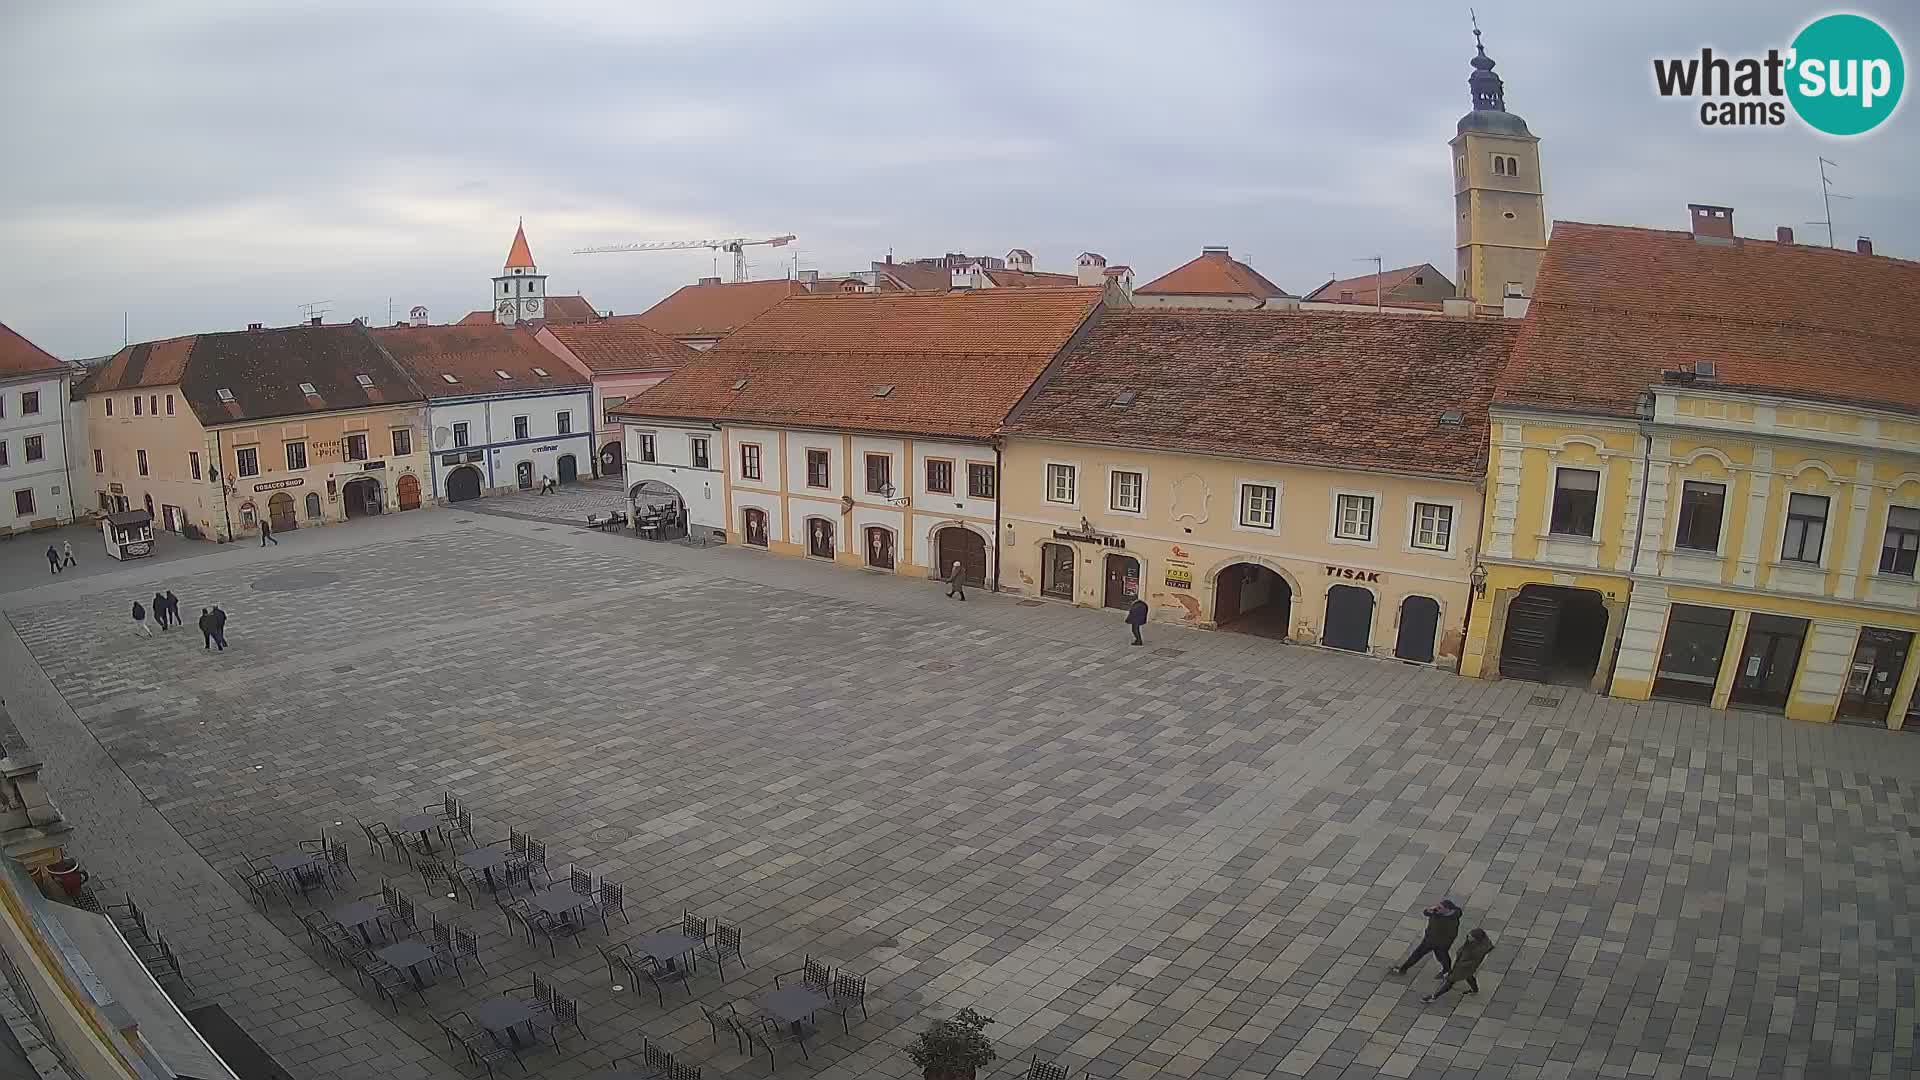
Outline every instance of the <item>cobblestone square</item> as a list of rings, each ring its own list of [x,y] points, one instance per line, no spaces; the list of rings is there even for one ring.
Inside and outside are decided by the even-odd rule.
[[[971,1004],[994,1016],[1003,1077],[1040,1054],[1094,1077],[1910,1077],[1916,1067],[1914,912],[1920,897],[1920,737],[1568,695],[1561,708],[1530,707],[1541,687],[1467,682],[1438,672],[1220,634],[1149,628],[1151,649],[1129,649],[1118,617],[988,596],[950,605],[935,586],[722,549],[696,551],[519,518],[535,495],[488,507],[288,536],[281,549],[227,552],[0,597],[12,629],[0,642],[10,704],[107,887],[147,898],[204,998],[220,1001],[299,1077],[452,1076],[460,1071],[431,1019],[542,975],[582,1003],[585,1034],[526,1058],[534,1076],[577,1077],[660,1040],[719,1076],[766,1075],[767,1065],[712,1039],[698,1006],[747,1000],[810,954],[870,977],[869,1016],[825,1017],[806,1061],[780,1059],[782,1075],[917,1076],[899,1049],[928,1018]],[[244,856],[275,852],[343,821],[361,894],[387,876],[422,897],[419,878],[367,854],[355,821],[396,821],[452,790],[474,807],[484,841],[518,828],[546,841],[556,876],[570,863],[624,883],[630,921],[550,950],[508,938],[497,910],[434,898],[432,913],[479,928],[488,972],[390,1013],[318,960],[284,907],[261,916],[234,891]],[[686,909],[742,925],[748,966],[695,977],[690,993],[613,992],[598,948],[678,920]],[[1386,972],[1420,937],[1420,908],[1450,895],[1498,942],[1473,995],[1420,1004],[1435,967],[1398,979]],[[135,638],[126,606],[159,583],[180,595],[187,627]],[[206,652],[192,619],[216,601],[231,614],[228,652]]]

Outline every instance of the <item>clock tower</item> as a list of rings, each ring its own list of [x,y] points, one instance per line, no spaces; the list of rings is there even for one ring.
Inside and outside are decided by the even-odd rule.
[[[1472,299],[1477,309],[1499,309],[1508,295],[1531,297],[1547,244],[1544,191],[1537,140],[1521,117],[1506,110],[1503,84],[1475,26],[1476,52],[1469,81],[1473,109],[1458,121],[1456,137],[1451,141],[1456,206],[1456,284],[1460,296]]]
[[[507,325],[544,319],[545,310],[544,275],[538,273],[525,236],[523,221],[517,229],[501,275],[495,276],[492,301],[497,323]]]

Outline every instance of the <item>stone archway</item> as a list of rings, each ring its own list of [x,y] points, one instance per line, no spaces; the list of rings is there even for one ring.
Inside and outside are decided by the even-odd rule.
[[[1216,629],[1287,640],[1292,636],[1293,608],[1299,591],[1291,575],[1262,559],[1256,557],[1230,560],[1211,571],[1206,577],[1213,590],[1213,621]]]
[[[349,519],[379,515],[384,509],[384,487],[380,481],[372,477],[360,477],[346,483],[341,490],[345,515]]]
[[[483,480],[480,469],[471,465],[463,465],[456,468],[449,473],[446,480],[447,499],[451,502],[457,502],[478,499],[482,494]]]

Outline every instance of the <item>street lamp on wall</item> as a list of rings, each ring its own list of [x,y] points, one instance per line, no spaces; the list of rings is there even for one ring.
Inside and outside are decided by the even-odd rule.
[[[1487,589],[1488,572],[1484,565],[1476,565],[1470,574],[1470,582],[1473,595],[1484,597]]]

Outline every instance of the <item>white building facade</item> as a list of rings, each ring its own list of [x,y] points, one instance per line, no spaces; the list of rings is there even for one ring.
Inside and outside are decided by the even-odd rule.
[[[431,399],[428,410],[433,442],[433,492],[436,498],[452,501],[537,488],[543,478],[565,484],[592,475],[593,445],[592,394],[589,386],[572,387]]]
[[[68,405],[72,373],[63,365],[57,369],[13,375],[0,374],[0,533],[23,531],[67,522],[74,516],[68,474]]]
[[[630,503],[637,508],[678,500],[686,512],[686,525],[691,533],[709,535],[727,532],[727,507],[723,432],[717,425],[627,421],[623,436],[625,481]]]

